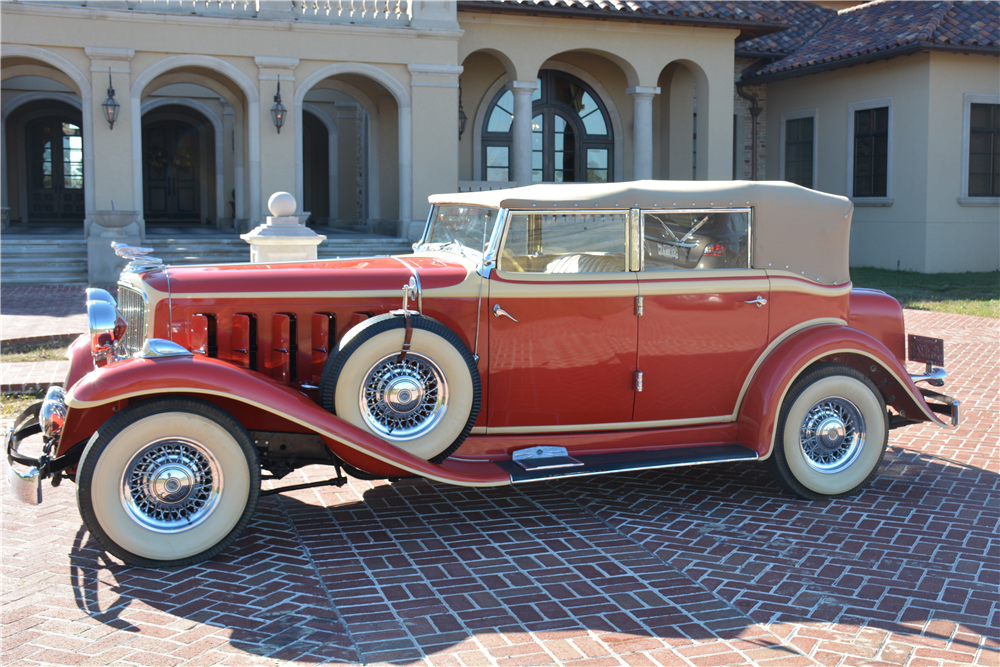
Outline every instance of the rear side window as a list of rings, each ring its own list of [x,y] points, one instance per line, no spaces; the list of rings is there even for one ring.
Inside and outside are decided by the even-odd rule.
[[[656,271],[708,269],[749,269],[750,221],[749,210],[713,210],[703,211],[692,210],[684,211],[642,212],[643,271]]]
[[[596,213],[575,212],[534,214],[515,213],[511,215],[503,250],[500,255],[499,268],[504,271],[551,274],[607,272],[625,272],[626,266],[628,215],[623,213]]]

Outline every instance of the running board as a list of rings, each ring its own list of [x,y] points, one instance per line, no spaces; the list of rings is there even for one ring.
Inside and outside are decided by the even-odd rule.
[[[731,444],[656,450],[633,451],[604,454],[578,455],[572,458],[580,464],[572,467],[537,467],[529,470],[513,460],[495,461],[493,462],[510,475],[512,483],[519,483],[591,475],[609,474],[694,465],[750,460],[757,460],[757,452],[739,445]]]

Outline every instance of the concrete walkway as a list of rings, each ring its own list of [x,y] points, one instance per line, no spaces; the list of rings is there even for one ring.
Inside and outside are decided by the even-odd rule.
[[[85,295],[86,285],[69,285],[65,286],[0,286],[0,337],[5,347],[9,344],[35,344],[52,341],[71,341],[88,329]],[[0,394],[42,393],[52,384],[60,384],[68,371],[69,361],[46,361],[22,363],[0,363]]]

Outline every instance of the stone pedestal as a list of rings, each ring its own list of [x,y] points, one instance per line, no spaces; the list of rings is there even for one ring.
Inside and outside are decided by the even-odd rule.
[[[251,262],[256,263],[279,261],[304,261],[317,259],[317,246],[327,238],[300,224],[300,216],[295,215],[296,203],[294,198],[290,193],[278,192],[269,198],[268,207],[273,215],[267,217],[267,222],[240,237],[251,245]]]
[[[138,246],[142,244],[141,230],[138,221],[139,211],[93,211],[88,218],[87,232],[88,282],[91,285],[114,284],[129,261],[117,256],[111,246],[112,241],[132,246]]]

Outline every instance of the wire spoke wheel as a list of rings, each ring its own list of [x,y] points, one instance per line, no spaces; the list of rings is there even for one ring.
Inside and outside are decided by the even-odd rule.
[[[406,320],[401,316],[388,313],[370,319],[347,332],[340,341],[337,352],[327,360],[319,386],[320,403],[343,420],[401,448],[413,455],[435,463],[443,461],[460,446],[471,431],[480,407],[481,387],[477,362],[462,339],[439,321],[420,315],[410,315],[411,332],[406,334]],[[365,461],[344,460],[366,474],[374,471],[365,470]],[[410,344],[405,354],[400,353],[409,335]]]
[[[769,460],[772,473],[784,487],[803,498],[820,499],[845,497],[859,492],[875,477],[884,455],[888,440],[888,421],[884,399],[878,389],[869,378],[854,368],[840,364],[819,364],[795,381],[785,397],[776,422],[774,444]]]
[[[448,403],[448,385],[442,372],[434,361],[422,354],[410,352],[400,362],[398,354],[389,355],[376,362],[369,370],[362,384],[359,403],[366,423],[383,438],[392,441],[405,441],[417,438],[435,427],[445,415]]]
[[[808,465],[821,473],[832,474],[849,467],[857,457],[864,445],[865,435],[865,426],[863,417],[857,407],[847,399],[840,397],[831,397],[814,404],[802,422],[800,433],[800,445]]]
[[[136,453],[125,469],[120,492],[123,506],[132,518],[152,531],[169,534],[186,530],[199,524],[210,516],[217,506],[223,490],[224,481],[220,466],[216,458],[204,444],[190,439],[167,438],[153,443]]]

